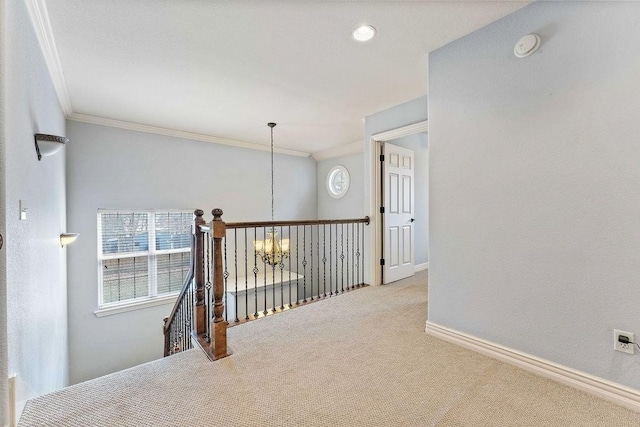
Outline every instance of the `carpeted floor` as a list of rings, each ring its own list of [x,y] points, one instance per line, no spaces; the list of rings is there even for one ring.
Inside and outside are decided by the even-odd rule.
[[[500,362],[426,335],[424,331],[427,309],[427,274],[423,271],[412,278],[382,287],[369,287],[229,329],[229,343],[235,354],[213,364],[197,349],[70,387],[28,402],[20,422],[24,426],[329,426],[640,426],[639,414]]]

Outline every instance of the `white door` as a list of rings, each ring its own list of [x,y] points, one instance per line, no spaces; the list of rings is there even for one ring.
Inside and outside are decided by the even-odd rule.
[[[383,283],[389,283],[414,275],[414,269],[414,151],[386,143],[384,143],[383,148],[384,159],[383,164],[384,215],[383,226],[384,234],[383,238],[384,256]]]

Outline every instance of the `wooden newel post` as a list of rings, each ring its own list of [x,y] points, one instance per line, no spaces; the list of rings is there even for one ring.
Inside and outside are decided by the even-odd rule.
[[[226,334],[227,324],[223,317],[224,307],[223,299],[224,287],[222,255],[222,240],[226,235],[226,226],[221,217],[224,212],[220,209],[215,209],[211,212],[213,213],[212,232],[214,245],[213,250],[213,294],[214,298],[213,315],[213,324],[212,339],[210,347],[212,353],[215,359],[222,358],[228,356]]]
[[[204,245],[204,234],[200,228],[206,224],[203,218],[204,212],[199,209],[194,211],[195,218],[194,237],[194,245],[195,249],[193,254],[194,270],[194,277],[196,292],[195,321],[196,325],[196,331],[198,335],[206,333],[207,313],[207,308],[204,293],[204,270],[205,266]]]

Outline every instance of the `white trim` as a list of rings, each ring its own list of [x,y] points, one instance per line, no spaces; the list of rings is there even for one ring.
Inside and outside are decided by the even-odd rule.
[[[389,141],[394,139],[419,133],[428,132],[428,119],[405,126],[372,135],[369,142],[371,145],[369,163],[371,165],[370,186],[370,201],[369,212],[371,212],[371,224],[369,232],[371,247],[371,255],[370,276],[372,285],[380,285],[381,281],[380,266],[378,260],[382,258],[382,249],[379,237],[381,235],[383,226],[381,215],[379,211],[381,204],[379,191],[380,185],[380,165],[379,156],[381,152],[380,146],[382,142]]]
[[[16,374],[11,374],[8,379],[9,403],[9,426],[13,427],[17,426],[18,417],[17,414],[16,391]]]
[[[26,0],[26,5],[48,70],[51,78],[60,104],[65,116],[69,120],[149,133],[232,146],[263,151],[271,151],[269,146],[242,141],[228,139],[207,135],[117,120],[76,113],[73,110],[69,94],[49,18],[45,0]],[[276,153],[302,157],[310,157],[310,153],[280,148],[273,148]]]
[[[373,140],[382,142],[386,141],[390,141],[398,138],[415,134],[420,133],[428,132],[428,119],[423,121],[419,122],[376,134],[371,137]]]
[[[95,116],[75,113],[71,113],[67,118],[73,121],[93,124],[148,133],[192,140],[213,143],[230,146],[269,152],[270,146],[229,139],[208,135],[172,129],[153,126],[113,119],[104,118]],[[274,147],[275,153],[301,157],[309,157],[310,153],[299,151]]]
[[[312,157],[317,161],[321,161],[344,156],[360,153],[364,151],[364,144],[360,141],[356,141],[345,145],[334,147],[324,150],[312,153]]]
[[[640,413],[640,390],[634,389],[543,359],[453,330],[427,321],[426,326],[426,334],[433,336],[516,366],[531,372],[580,390]]]
[[[99,318],[116,314],[147,308],[161,305],[174,304],[177,298],[177,293],[172,293],[174,294],[154,297],[142,300],[134,300],[129,303],[123,303],[121,302],[112,307],[104,307],[94,311],[95,316]]]
[[[428,270],[429,264],[429,262],[424,262],[426,263],[416,264],[414,266],[414,272],[425,271],[423,270]]]
[[[67,118],[73,113],[72,106],[69,95],[52,30],[45,2],[44,0],[27,0],[26,5],[39,43],[56,93],[63,112]]]

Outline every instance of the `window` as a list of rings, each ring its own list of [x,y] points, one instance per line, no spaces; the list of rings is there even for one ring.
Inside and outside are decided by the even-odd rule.
[[[99,308],[142,301],[179,292],[190,267],[191,226],[193,222],[193,211],[126,211],[98,210],[98,219]]]
[[[337,165],[332,168],[327,175],[327,179],[326,183],[328,192],[331,197],[337,199],[345,196],[349,188],[350,180],[350,176],[348,171],[345,167],[341,165]]]

